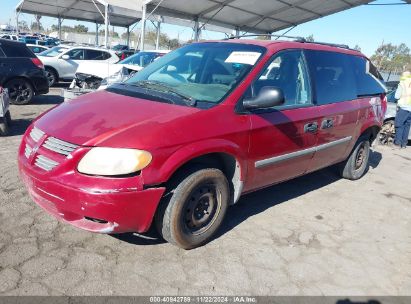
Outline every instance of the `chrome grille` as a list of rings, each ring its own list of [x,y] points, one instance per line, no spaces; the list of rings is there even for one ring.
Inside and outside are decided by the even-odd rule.
[[[53,137],[48,137],[46,141],[44,142],[43,147],[47,149],[63,155],[68,155],[75,150],[79,146],[63,141]]]
[[[30,135],[30,137],[36,142],[37,142],[43,137],[45,133],[39,129],[35,127],[31,130]]]
[[[26,144],[24,153],[27,159],[28,158],[29,158],[31,154],[32,150],[32,148],[28,145]]]
[[[36,158],[35,163],[36,166],[43,169],[43,170],[50,171],[59,164],[59,163],[52,160],[44,156],[40,155],[39,154]]]

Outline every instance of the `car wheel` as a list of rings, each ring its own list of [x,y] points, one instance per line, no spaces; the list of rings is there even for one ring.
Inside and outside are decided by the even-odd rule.
[[[383,125],[378,135],[378,140],[379,144],[384,145],[390,145],[394,142],[395,134],[395,125],[394,120],[387,120]]]
[[[48,80],[49,84],[50,87],[57,83],[58,81],[57,73],[51,68],[47,67],[45,69],[45,73]]]
[[[0,136],[4,136],[8,135],[9,131],[9,126],[7,117],[0,117]]]
[[[156,225],[159,232],[166,241],[185,249],[191,249],[202,245],[211,239],[220,226],[225,215],[228,206],[230,193],[228,181],[223,173],[217,169],[201,169],[187,176],[165,195],[156,216]]]
[[[342,177],[351,180],[358,180],[368,171],[369,165],[370,145],[370,141],[366,138],[360,138],[357,142],[349,156],[347,160],[340,164],[340,173]]]
[[[31,100],[34,94],[34,91],[32,86],[27,80],[23,79],[13,79],[6,83],[5,87],[8,89],[10,99],[11,103],[18,105],[28,104]]]

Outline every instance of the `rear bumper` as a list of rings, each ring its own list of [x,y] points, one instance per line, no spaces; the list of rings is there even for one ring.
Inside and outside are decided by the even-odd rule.
[[[38,176],[35,169],[29,164],[24,156],[19,154],[19,169],[21,178],[26,186],[30,195],[36,204],[55,217],[76,227],[93,232],[104,233],[143,232],[148,231],[159,202],[164,192],[165,188],[156,188],[141,190],[134,188],[118,188],[118,184],[114,189],[98,188],[98,182],[95,188],[91,189],[81,186],[81,176],[73,176],[76,184],[72,185],[66,182],[62,183],[50,177]]]
[[[49,85],[48,80],[43,69],[39,69],[30,75],[30,78],[33,84],[35,92],[38,95],[43,94],[47,94],[49,91]]]

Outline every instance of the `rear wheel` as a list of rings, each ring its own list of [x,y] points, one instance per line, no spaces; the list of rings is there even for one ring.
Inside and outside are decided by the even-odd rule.
[[[173,244],[185,249],[191,249],[202,245],[210,240],[221,225],[228,206],[229,198],[230,194],[228,181],[222,172],[217,169],[202,169],[188,175],[173,189],[165,196],[156,215],[156,224],[157,228],[164,239]]]
[[[379,144],[384,145],[389,145],[393,144],[395,136],[395,125],[394,120],[389,120],[385,122],[384,123],[378,135],[378,140]]]
[[[5,86],[8,90],[11,103],[19,105],[28,104],[31,100],[34,94],[34,91],[32,86],[27,80],[18,78],[19,79],[14,79],[7,82]]]
[[[45,69],[45,73],[48,80],[49,84],[50,87],[57,83],[58,83],[58,78],[57,74],[54,69],[50,68],[51,67],[46,67]]]
[[[349,156],[344,162],[340,164],[340,173],[342,177],[347,179],[354,180],[360,179],[368,170],[369,166],[370,144],[369,139],[365,138],[360,138],[357,142]]]

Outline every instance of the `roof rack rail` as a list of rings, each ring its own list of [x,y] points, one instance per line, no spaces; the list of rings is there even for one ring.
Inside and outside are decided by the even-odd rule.
[[[296,36],[277,35],[273,34],[244,34],[246,35],[229,36],[231,37],[224,38],[224,40],[237,39],[247,37],[270,37],[283,38],[294,39],[294,41],[299,42],[307,42],[305,38]]]
[[[341,48],[355,51],[359,51],[351,48],[347,45],[343,44],[330,43],[324,42],[311,41],[307,41],[304,37],[294,36],[281,35],[269,34],[246,34],[244,35],[232,36],[222,39],[224,40],[237,39],[247,37],[268,37],[285,38],[292,39],[296,42],[306,43],[310,43],[328,46]]]

